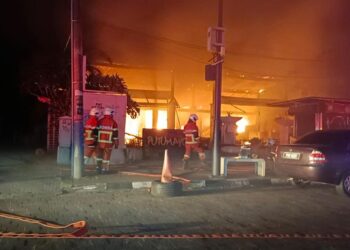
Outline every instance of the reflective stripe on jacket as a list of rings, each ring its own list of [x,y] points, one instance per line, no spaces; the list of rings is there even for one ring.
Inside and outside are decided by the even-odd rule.
[[[112,147],[116,140],[118,140],[118,128],[117,123],[113,120],[112,116],[106,116],[99,121],[98,130],[98,144],[100,148],[112,148]]]
[[[185,140],[185,144],[195,144],[199,143],[199,137],[198,128],[195,122],[189,120],[185,126],[184,127]]]
[[[86,122],[84,128],[84,141],[86,145],[94,145],[97,140],[97,130],[98,122],[95,116],[90,116]]]

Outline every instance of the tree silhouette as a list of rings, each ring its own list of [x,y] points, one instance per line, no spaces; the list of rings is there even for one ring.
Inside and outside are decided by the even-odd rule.
[[[69,115],[70,111],[70,73],[71,75],[70,66],[69,51],[67,50],[62,53],[56,53],[52,52],[44,55],[37,54],[25,62],[25,66],[22,67],[21,76],[21,90],[24,94],[28,94],[36,97],[38,101],[48,104],[49,113],[54,113],[60,116],[63,115]]]
[[[123,78],[121,78],[118,74],[110,75],[103,75],[97,68],[90,66],[87,70],[87,80],[85,86],[87,90],[91,90],[110,91],[128,95],[127,96],[127,113],[130,117],[134,119],[139,115],[140,111],[139,105],[134,101],[132,99],[128,93],[128,90],[125,82]]]
[[[69,115],[71,111],[71,94],[70,71],[70,67],[58,67],[53,66],[51,67],[47,66],[38,70],[32,69],[27,71],[22,81],[21,88],[23,92],[37,97],[38,101],[49,104],[49,110],[59,116]],[[109,91],[127,95],[127,114],[134,119],[139,115],[140,111],[139,105],[130,97],[125,81],[118,74],[112,75],[103,75],[95,66],[88,66],[87,69],[86,89],[99,91]]]

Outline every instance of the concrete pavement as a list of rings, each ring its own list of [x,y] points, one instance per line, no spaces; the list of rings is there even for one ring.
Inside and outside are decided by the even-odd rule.
[[[131,235],[178,234],[184,238],[150,239],[107,238],[65,239],[1,239],[1,249],[153,249],[281,249],[288,245],[293,249],[305,248],[305,244],[317,245],[311,249],[324,248],[325,242],[312,240],[264,239],[188,239],[187,235],[227,233],[283,233],[292,234],[296,232],[309,233],[346,233],[348,224],[347,215],[349,202],[343,198],[335,195],[335,191],[327,186],[302,190],[287,186],[272,188],[258,188],[284,184],[283,179],[275,179],[267,173],[266,177],[257,177],[252,166],[229,166],[228,178],[212,178],[210,167],[204,168],[194,161],[191,165],[192,169],[186,170],[181,169],[181,161],[174,163],[173,175],[191,180],[180,197],[171,198],[163,197],[154,197],[148,191],[148,185],[153,180],[159,180],[163,160],[147,160],[121,165],[112,165],[112,173],[108,175],[97,175],[92,167],[85,168],[84,177],[78,180],[71,179],[69,166],[56,165],[55,156],[37,157],[23,157],[17,154],[0,155],[0,202],[1,210],[7,213],[53,222],[63,225],[83,220],[88,223],[88,235]],[[1,218],[1,232],[34,233],[50,233],[58,231],[35,224]],[[326,241],[330,249],[347,249],[345,240]]]
[[[83,177],[74,180],[71,176],[71,170],[70,166],[64,165],[58,165],[56,161],[56,155],[47,155],[38,157],[30,154],[20,155],[13,153],[4,153],[0,155],[0,184],[2,197],[28,193],[36,194],[41,193],[61,193],[83,191],[96,191],[126,189],[150,189],[153,180],[160,180],[163,164],[163,160],[159,159],[150,159],[118,165],[112,165],[110,173],[102,175],[96,173],[94,166],[86,166],[83,172]],[[265,177],[257,176],[254,171],[254,167],[249,165],[229,166],[227,177],[212,177],[212,170],[210,165],[203,167],[199,161],[193,160],[190,162],[189,169],[183,170],[181,160],[171,162],[172,175],[186,181],[182,183],[184,191],[197,190],[212,190],[244,188],[250,188],[274,185],[291,185],[287,178],[277,178],[270,175],[268,170]]]
[[[156,180],[160,180],[163,164],[163,160],[152,160],[151,159],[117,166],[111,166],[111,170],[109,174],[97,174],[93,166],[85,168],[85,175],[81,178],[77,180],[73,179],[69,176],[62,177],[61,182],[61,187],[65,192],[81,190],[102,190],[125,189],[134,189],[151,188],[152,181]],[[230,166],[227,177],[219,176],[216,177],[212,176],[212,170],[210,165],[205,167],[201,166],[200,162],[195,160],[191,161],[189,169],[184,170],[182,167],[182,161],[179,160],[171,164],[172,173],[175,178],[183,179],[183,190],[208,189],[248,188],[274,185],[289,185],[292,183],[286,178],[277,178],[270,175],[268,171],[265,177],[257,176],[252,165]],[[68,173],[70,168],[66,167]]]

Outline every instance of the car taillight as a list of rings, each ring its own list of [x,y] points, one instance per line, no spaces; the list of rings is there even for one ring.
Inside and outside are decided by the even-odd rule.
[[[309,163],[312,164],[322,164],[326,162],[326,156],[321,152],[317,150],[313,150],[309,156]]]

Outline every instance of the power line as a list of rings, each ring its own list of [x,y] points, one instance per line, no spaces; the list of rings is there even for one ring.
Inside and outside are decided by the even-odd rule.
[[[328,79],[329,77],[316,76],[294,75],[289,75],[270,73],[261,73],[243,70],[238,69],[227,66],[227,63],[222,67],[226,70],[232,71],[240,74],[245,76],[243,78],[242,76],[230,77],[242,80],[258,80],[271,81],[285,79],[294,79],[317,80]],[[108,23],[100,22],[103,26],[108,27],[114,30],[121,30],[136,34],[141,37],[159,41],[165,43],[170,43],[179,46],[191,49],[206,50],[205,46],[198,45],[182,41],[175,40],[170,38],[152,35],[144,32],[135,30],[127,27],[123,27]],[[259,57],[272,60],[295,61],[316,62],[321,60],[313,59],[292,58],[282,57],[277,57],[245,53],[241,53],[226,51],[226,53],[238,56]],[[187,54],[180,53],[172,51],[167,48],[162,47],[163,50],[170,52],[175,55],[204,65],[208,63],[207,61],[201,60]]]
[[[323,61],[319,59],[305,58],[294,58],[282,57],[263,55],[259,54],[247,53],[241,53],[229,51],[226,52],[229,54],[231,54],[236,56],[249,57],[255,57],[272,60],[290,61],[310,62],[323,62]]]
[[[287,75],[271,73],[260,73],[249,71],[241,70],[229,67],[230,66],[226,66],[227,64],[224,67],[224,69],[235,72],[245,75],[251,75],[249,76],[255,75],[255,77],[260,78],[262,78],[262,80],[266,80],[271,81],[271,80],[288,79],[296,79],[315,80],[323,80],[328,79],[331,77],[321,76],[317,76],[297,75]],[[241,79],[244,79],[244,77],[241,77]]]
[[[192,49],[205,50],[206,50],[206,46],[191,43],[177,40],[161,36],[149,35],[151,34],[147,33],[129,28],[115,25],[103,22],[100,22],[104,25],[102,26],[108,27],[113,29],[117,29],[125,31],[132,33],[155,40],[162,42],[169,43],[188,48]],[[271,60],[291,61],[310,62],[322,62],[322,60],[313,58],[298,58],[282,57],[265,55],[250,53],[245,53],[235,52],[227,50],[226,53],[227,54],[244,57],[250,57],[261,58]]]

